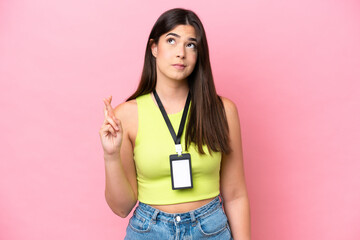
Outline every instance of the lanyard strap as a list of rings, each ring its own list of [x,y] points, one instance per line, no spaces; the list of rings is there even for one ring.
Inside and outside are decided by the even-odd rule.
[[[179,156],[180,156],[182,151],[180,142],[182,133],[184,128],[186,118],[190,102],[191,96],[189,91],[186,101],[181,120],[178,132],[178,134],[176,135],[172,125],[165,110],[161,101],[155,89],[153,91],[156,100],[161,112],[170,132],[173,139],[175,143],[175,149]]]

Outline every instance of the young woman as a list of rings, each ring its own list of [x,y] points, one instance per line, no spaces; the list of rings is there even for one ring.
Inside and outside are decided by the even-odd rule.
[[[228,99],[217,95],[210,66],[208,46],[204,28],[198,16],[190,10],[176,8],[164,12],[155,23],[148,39],[143,70],[139,86],[135,93],[113,110],[110,97],[104,99],[104,108],[105,120],[99,132],[104,153],[106,181],[105,194],[106,201],[113,212],[123,218],[127,217],[139,200],[138,204],[129,220],[125,239],[221,239],[250,240],[250,211],[243,166],[240,126],[236,105]]]

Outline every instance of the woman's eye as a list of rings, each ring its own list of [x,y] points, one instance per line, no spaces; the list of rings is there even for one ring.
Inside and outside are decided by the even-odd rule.
[[[167,41],[168,43],[173,44],[172,42],[173,40],[175,44],[175,39],[171,38],[168,38]],[[191,45],[193,46],[190,48],[196,49],[197,48],[196,44],[192,43],[189,43],[188,46]]]
[[[189,43],[189,45],[193,45],[193,47],[192,48],[196,49],[196,45],[193,43]]]
[[[172,38],[170,38],[166,41],[170,43],[170,41],[175,40]]]

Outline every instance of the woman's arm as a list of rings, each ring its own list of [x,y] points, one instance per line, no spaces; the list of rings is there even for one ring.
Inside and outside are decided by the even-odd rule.
[[[109,155],[105,153],[104,154],[106,182],[105,189],[105,197],[107,203],[114,213],[123,218],[127,217],[137,202],[137,191],[136,172],[134,164],[132,144],[129,135],[129,129],[133,127],[130,124],[138,123],[136,119],[137,113],[137,108],[135,100],[132,102],[126,102],[119,105],[115,108],[113,112],[116,118],[121,120],[121,123],[123,131],[122,141],[120,149],[120,152]]]
[[[240,125],[237,108],[233,102],[226,98],[222,97],[229,127],[229,132],[230,144],[232,151],[230,154],[222,156],[220,175],[220,186],[221,194],[224,200],[224,208],[229,221],[230,226],[234,240],[251,240],[250,217],[250,206],[247,193],[244,170],[243,165],[242,146]]]
[[[108,155],[104,154],[105,166],[106,183],[105,184],[105,198],[107,203],[113,212],[120,217],[125,218],[129,214],[136,203],[137,199],[125,175],[125,172],[122,165],[120,155]]]

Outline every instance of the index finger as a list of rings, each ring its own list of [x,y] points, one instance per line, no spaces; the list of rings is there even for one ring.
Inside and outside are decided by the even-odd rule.
[[[115,115],[113,111],[113,109],[110,103],[111,101],[111,97],[110,95],[110,100],[107,99],[109,98],[104,98],[104,101],[107,112],[112,116],[116,116]]]

